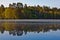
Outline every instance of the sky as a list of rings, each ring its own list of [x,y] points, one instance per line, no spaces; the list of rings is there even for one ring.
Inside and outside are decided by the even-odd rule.
[[[24,4],[27,4],[29,6],[30,5],[31,6],[35,5],[34,6],[36,5],[45,6],[55,7],[60,8],[60,0],[0,0],[0,6],[2,4],[6,7],[7,6],[11,3],[15,3],[20,2]]]

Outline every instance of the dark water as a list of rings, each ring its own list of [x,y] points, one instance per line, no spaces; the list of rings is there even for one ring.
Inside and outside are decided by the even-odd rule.
[[[4,21],[6,22],[0,22],[0,40],[60,40],[60,23],[52,23],[54,22],[50,23],[51,22],[44,23],[40,22],[42,23],[38,22],[40,23],[26,23],[14,22],[10,22]]]

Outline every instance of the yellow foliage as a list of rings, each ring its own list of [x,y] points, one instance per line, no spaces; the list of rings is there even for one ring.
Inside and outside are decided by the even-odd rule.
[[[5,21],[6,22],[1,23],[1,26],[5,28],[5,30],[11,30],[15,29],[15,28],[17,24],[15,23],[13,23]]]
[[[12,19],[17,18],[16,13],[16,9],[12,8],[7,8],[4,13],[3,16],[4,14],[4,18],[10,19],[8,18]]]

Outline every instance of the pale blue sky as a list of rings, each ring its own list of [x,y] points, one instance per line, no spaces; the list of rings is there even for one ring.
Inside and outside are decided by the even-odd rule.
[[[60,0],[0,0],[0,5],[3,4],[5,5],[3,6],[8,6],[9,3],[12,3],[15,2],[13,3],[17,2],[15,3],[19,2],[24,3],[22,4],[33,5],[39,5],[43,6],[43,5],[52,7],[56,7],[60,8]]]

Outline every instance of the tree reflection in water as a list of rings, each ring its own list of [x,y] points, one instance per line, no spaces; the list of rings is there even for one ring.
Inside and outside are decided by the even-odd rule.
[[[3,35],[4,31],[8,31],[9,33],[9,35],[17,36],[15,35],[20,36],[22,36],[24,32],[26,35],[28,31],[29,32],[38,32],[36,33],[43,32],[47,32],[51,30],[56,31],[58,29],[60,29],[60,24],[58,24],[54,23],[56,24],[52,23],[54,24],[49,23],[51,24],[47,23],[25,23],[13,22],[0,22],[0,31]]]

